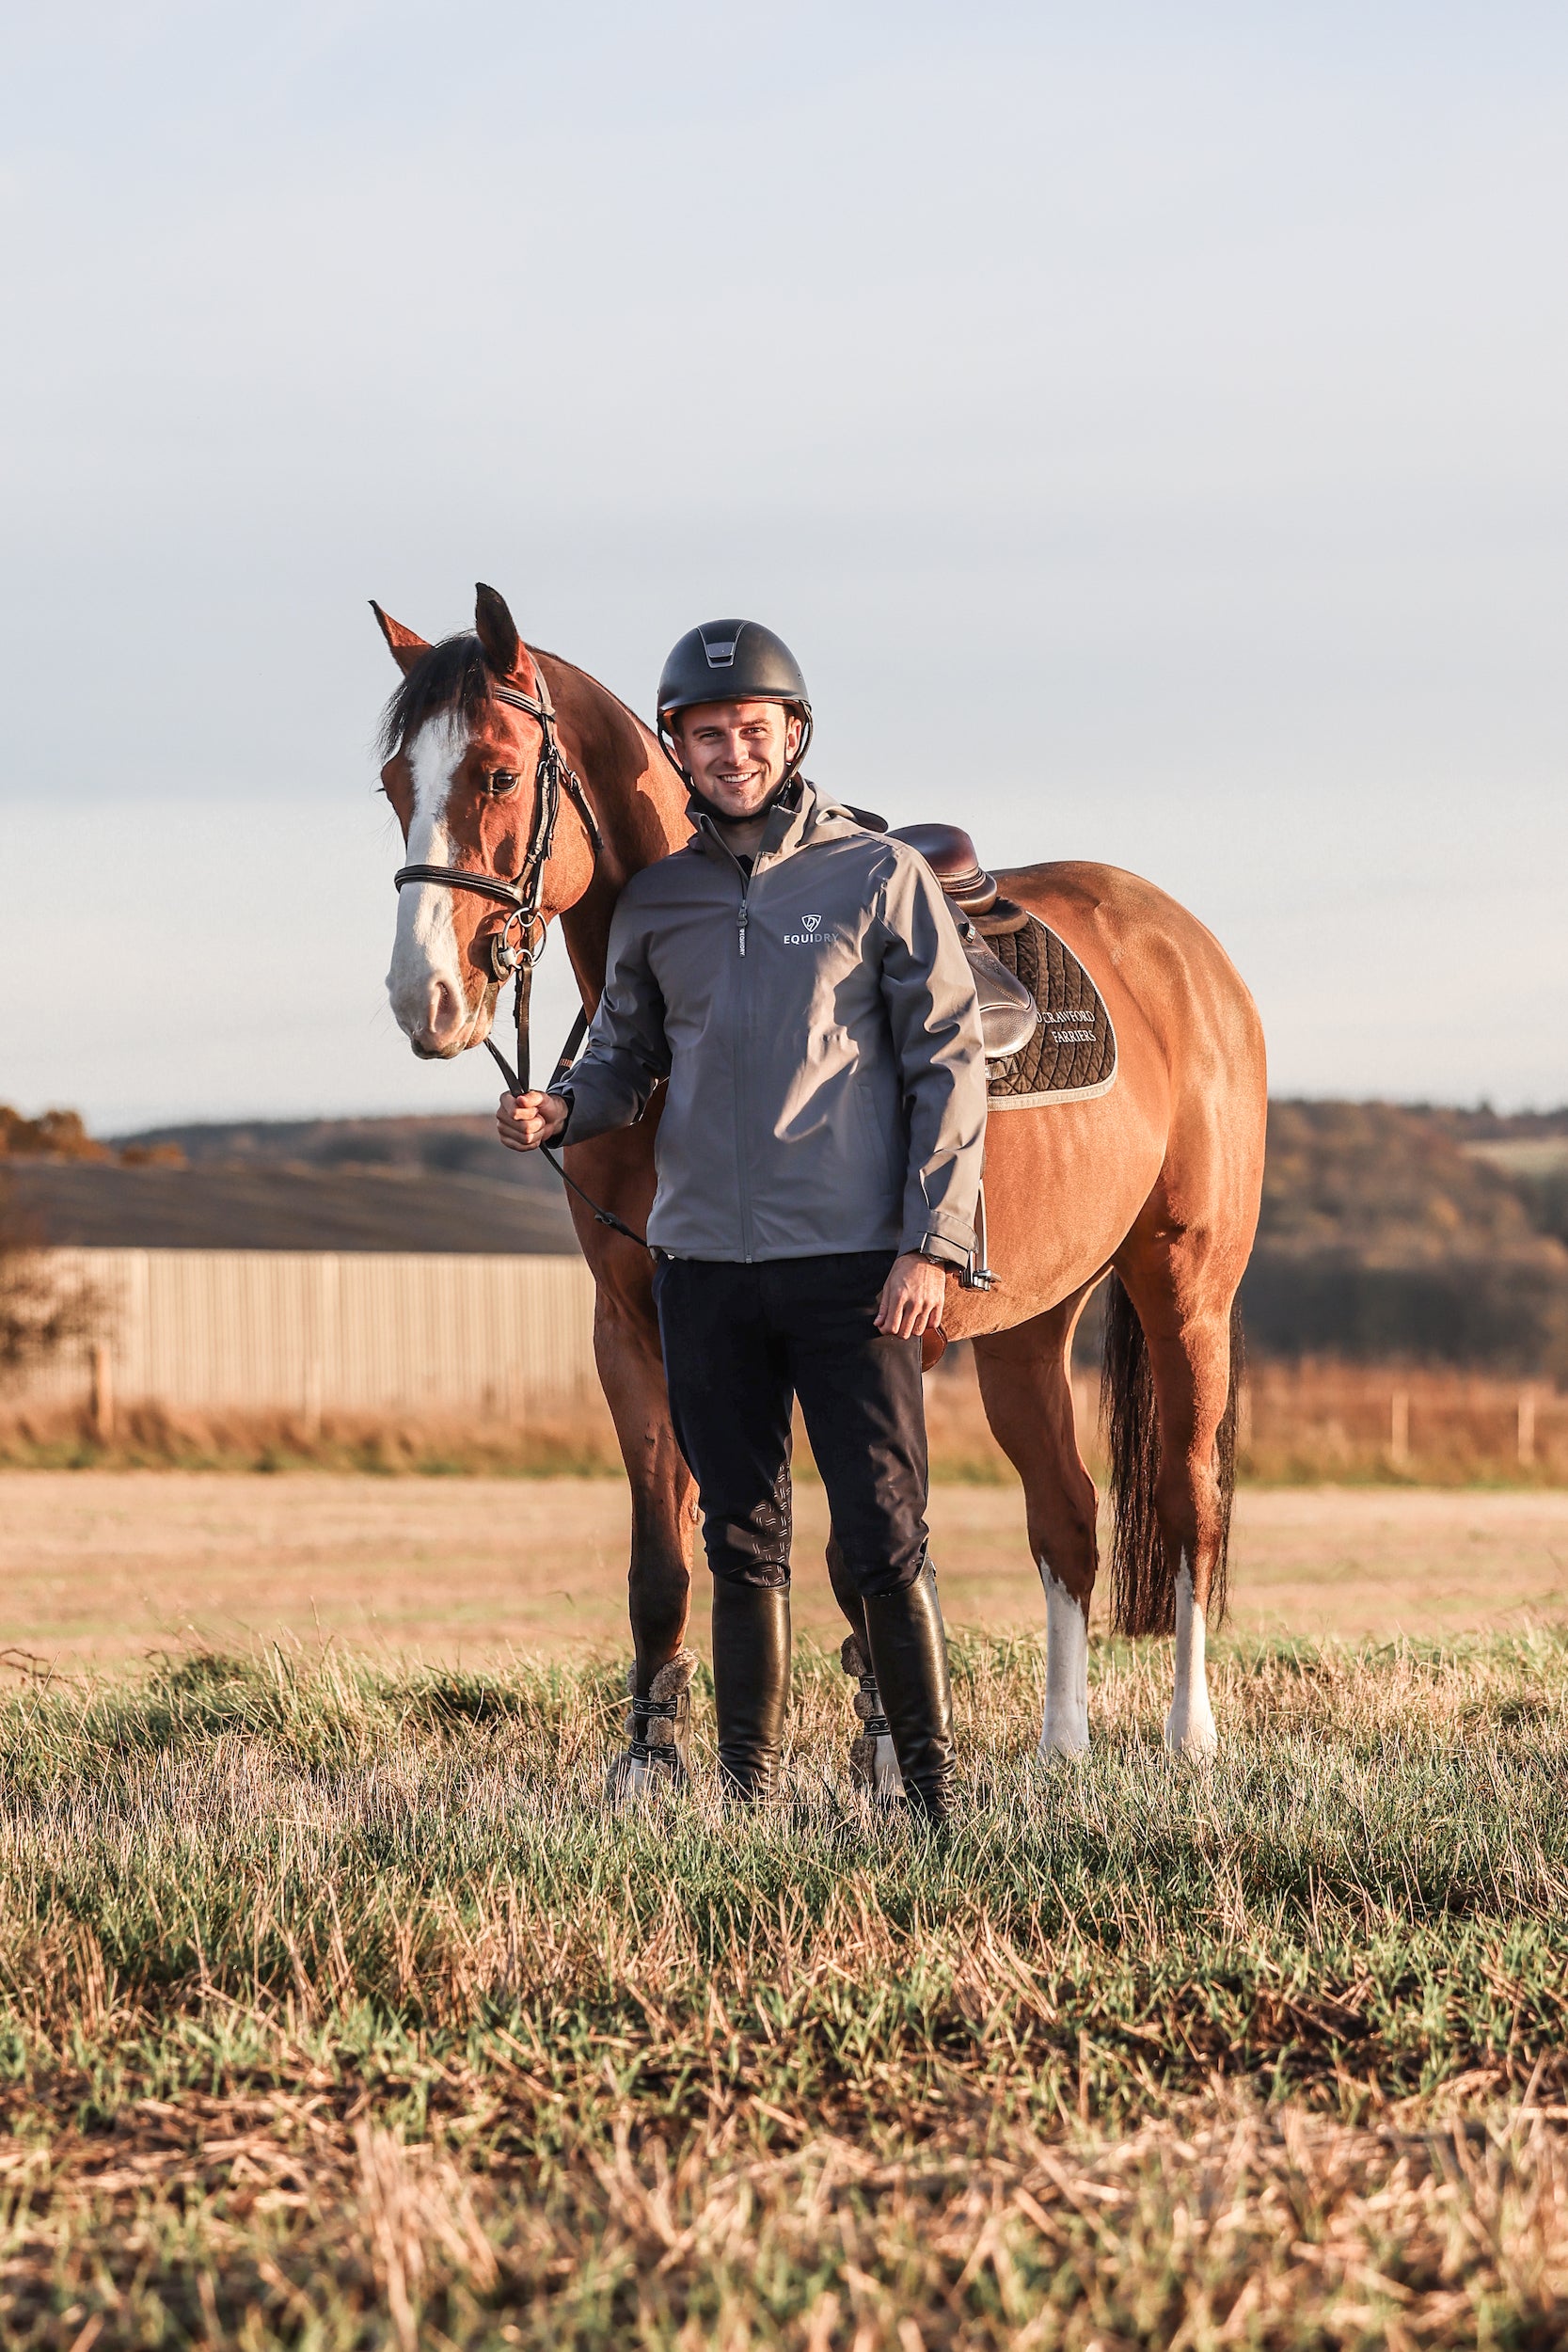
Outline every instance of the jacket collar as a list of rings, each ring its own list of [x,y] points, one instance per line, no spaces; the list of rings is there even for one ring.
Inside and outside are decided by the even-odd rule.
[[[810,842],[824,823],[854,822],[847,810],[819,791],[804,778],[798,775],[787,784],[772,805],[755,859],[754,871],[765,863],[784,858]],[[708,804],[694,789],[688,800],[688,811],[697,830],[693,847],[700,847],[705,853],[733,866],[736,862],[714,821]]]

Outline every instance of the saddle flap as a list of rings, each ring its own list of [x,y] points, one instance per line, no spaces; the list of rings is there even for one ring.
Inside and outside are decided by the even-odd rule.
[[[1001,1061],[1020,1053],[1032,1038],[1041,1017],[1034,997],[1029,990],[983,942],[969,924],[963,924],[963,945],[979,999],[985,1057],[988,1061]]]

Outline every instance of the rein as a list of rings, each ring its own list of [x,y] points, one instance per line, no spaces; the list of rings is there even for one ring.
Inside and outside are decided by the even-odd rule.
[[[521,870],[516,881],[458,867],[423,864],[403,866],[393,877],[396,891],[410,883],[430,883],[481,897],[511,910],[489,942],[490,971],[499,983],[513,975],[517,1063],[515,1072],[489,1035],[483,1041],[514,1096],[529,1090],[530,1058],[529,1012],[533,969],[545,946],[546,927],[540,911],[545,872],[550,858],[563,791],[583,821],[595,870],[603,854],[603,834],[580,780],[562,755],[555,714],[543,671],[536,668],[541,692],[537,699],[496,683],[489,688],[492,698],[536,719],[544,739],[536,767],[534,818]],[[573,1178],[549,1146],[541,1144],[541,1154],[599,1223],[646,1248],[646,1238],[594,1200]],[[580,1009],[549,1082],[552,1089],[570,1069],[588,1028],[586,1009]],[[515,924],[519,926],[515,943],[510,938]]]

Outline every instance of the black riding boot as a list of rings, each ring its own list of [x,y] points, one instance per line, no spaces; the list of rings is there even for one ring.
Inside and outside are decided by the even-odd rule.
[[[952,1809],[956,1764],[951,1688],[945,1637],[933,1571],[927,1564],[912,1585],[888,1595],[868,1597],[863,1603],[869,1646],[877,1685],[910,1803],[937,1824],[946,1821]]]
[[[790,1595],[787,1587],[763,1589],[716,1577],[713,1587],[712,1644],[721,1793],[747,1803],[766,1802],[774,1792],[788,1706],[791,1647]]]

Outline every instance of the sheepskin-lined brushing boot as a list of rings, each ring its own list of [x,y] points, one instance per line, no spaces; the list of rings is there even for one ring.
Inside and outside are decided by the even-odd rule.
[[[645,1698],[635,1692],[635,1665],[628,1667],[626,1677],[630,1705],[627,1749],[611,1760],[607,1778],[607,1794],[614,1804],[631,1801],[661,1788],[681,1790],[690,1784],[689,1739],[690,1686],[698,1662],[694,1653],[684,1647],[657,1672]]]
[[[760,1588],[716,1577],[713,1589],[712,1645],[721,1794],[751,1804],[767,1802],[776,1791],[789,1698],[791,1650],[790,1597],[788,1587]]]
[[[892,1594],[867,1597],[863,1603],[871,1661],[908,1799],[911,1806],[939,1826],[949,1819],[953,1804],[956,1763],[951,1688],[946,1643],[934,1574],[927,1563],[912,1584]]]
[[[903,1784],[888,1724],[863,1639],[850,1633],[841,1646],[841,1663],[845,1673],[859,1683],[852,1704],[859,1726],[849,1751],[851,1783],[888,1804],[903,1800]]]

